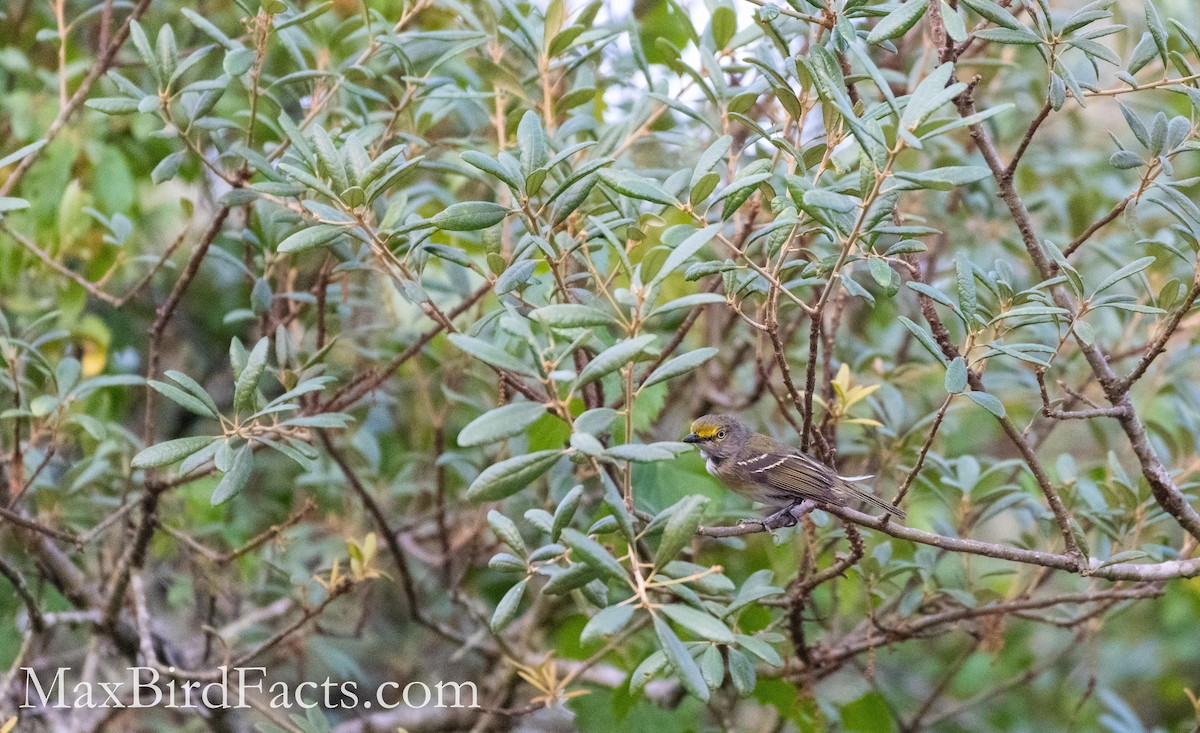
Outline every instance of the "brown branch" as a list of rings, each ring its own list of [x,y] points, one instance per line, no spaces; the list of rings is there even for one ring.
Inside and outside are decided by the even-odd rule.
[[[1183,319],[1195,303],[1200,295],[1200,261],[1199,260],[1194,274],[1193,283],[1184,300],[1176,309],[1164,327],[1161,333],[1153,339],[1147,347],[1144,356],[1127,376],[1119,381],[1117,389],[1122,392],[1127,392],[1137,380],[1141,378],[1149,367],[1165,350],[1168,342],[1178,328]]]
[[[42,611],[30,592],[25,579],[17,569],[9,564],[4,558],[0,556],[0,574],[7,578],[27,609],[30,627],[34,633],[41,634],[46,628],[46,623]]]
[[[1163,590],[1158,584],[1144,587],[1059,595],[989,604],[973,608],[964,607],[917,617],[895,626],[869,630],[862,635],[845,640],[832,647],[816,651],[813,656],[815,664],[821,667],[829,666],[879,646],[910,640],[935,627],[989,616],[1010,614],[1018,611],[1047,608],[1069,604],[1085,604],[1105,602],[1115,600],[1131,600],[1162,596]]]
[[[447,328],[445,322],[436,322],[432,328],[424,332],[411,344],[382,368],[369,370],[360,375],[336,392],[321,406],[320,411],[337,411],[345,409],[378,387],[410,359],[417,355],[434,338]],[[463,302],[445,314],[448,319],[454,319],[473,306],[493,289],[492,283],[486,282],[469,294]]]
[[[1038,369],[1035,374],[1039,387],[1042,404],[1042,414],[1046,417],[1059,420],[1080,419],[1090,419],[1098,417],[1104,417],[1121,418],[1127,416],[1129,410],[1123,406],[1103,408],[1098,406],[1087,410],[1064,410],[1052,407],[1045,381],[1045,369]]]
[[[1105,215],[1091,224],[1072,241],[1063,251],[1064,256],[1069,257],[1084,244],[1102,228],[1114,220],[1140,195],[1140,191],[1129,195],[1117,204]]]
[[[1149,443],[1145,427],[1115,374],[1107,358],[1096,344],[1085,342],[1075,334],[1076,342],[1112,405],[1127,411],[1118,418],[1157,501],[1191,536],[1200,538],[1200,514],[1190,505]],[[1019,231],[1029,257],[1043,278],[1050,279],[1056,275],[1057,267],[1043,251],[1031,216],[1009,178],[1005,177],[1006,168],[986,128],[978,123],[970,126],[972,139],[983,156],[997,183],[997,195],[1004,201]],[[1078,312],[1074,299],[1064,286],[1059,283],[1050,290],[1057,305],[1072,313]],[[974,83],[955,100],[961,116],[965,118],[976,113],[973,95]]]

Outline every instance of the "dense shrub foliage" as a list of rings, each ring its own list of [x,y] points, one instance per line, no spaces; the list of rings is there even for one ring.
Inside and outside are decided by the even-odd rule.
[[[832,0],[647,2],[390,0],[372,2],[15,0],[4,7],[0,85],[0,443],[3,730],[494,730],[704,730],[1191,730],[1196,723],[1198,585],[1200,382],[1196,375],[1200,17],[1187,0]],[[265,667],[270,681],[473,681],[480,708],[367,709],[335,695],[308,712],[252,695],[251,709],[26,709],[27,668],[103,681],[134,665],[179,683],[213,681],[221,665]],[[793,527],[738,522],[760,511],[719,486],[683,436],[692,417],[727,412],[849,474],[874,474],[873,490],[909,513],[902,523],[848,508],[818,507]]]

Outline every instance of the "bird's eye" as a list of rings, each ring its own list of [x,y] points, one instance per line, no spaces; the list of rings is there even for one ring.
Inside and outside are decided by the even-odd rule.
[[[716,436],[718,440],[722,440],[726,437],[727,433],[727,431],[723,429],[722,429],[718,431]]]

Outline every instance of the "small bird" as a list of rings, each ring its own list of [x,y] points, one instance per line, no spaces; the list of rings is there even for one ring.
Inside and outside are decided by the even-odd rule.
[[[718,478],[730,489],[752,500],[781,510],[762,521],[765,525],[780,516],[795,519],[791,512],[792,508],[804,500],[812,500],[821,504],[841,506],[857,501],[879,508],[900,519],[905,517],[904,513],[887,502],[855,486],[855,482],[871,476],[843,477],[827,466],[807,456],[799,450],[761,434],[752,432],[741,422],[729,414],[704,415],[694,421],[684,442],[698,445],[706,462],[707,471]]]

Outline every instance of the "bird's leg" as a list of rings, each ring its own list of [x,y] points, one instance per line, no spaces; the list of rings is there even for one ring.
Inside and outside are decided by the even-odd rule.
[[[748,524],[761,526],[763,531],[771,535],[774,542],[778,545],[779,539],[774,530],[772,521],[777,515],[777,513],[766,517],[751,517],[742,519],[738,521],[739,526]]]
[[[764,524],[782,527],[790,527],[796,525],[798,521],[797,517],[792,514],[792,509],[800,504],[794,504],[783,508],[768,516],[763,520]]]
[[[791,527],[796,525],[801,517],[815,509],[817,505],[810,500],[803,500],[783,508],[765,517],[759,518],[750,518],[741,520],[738,524],[759,524],[778,543],[778,537],[773,530],[780,527]]]

